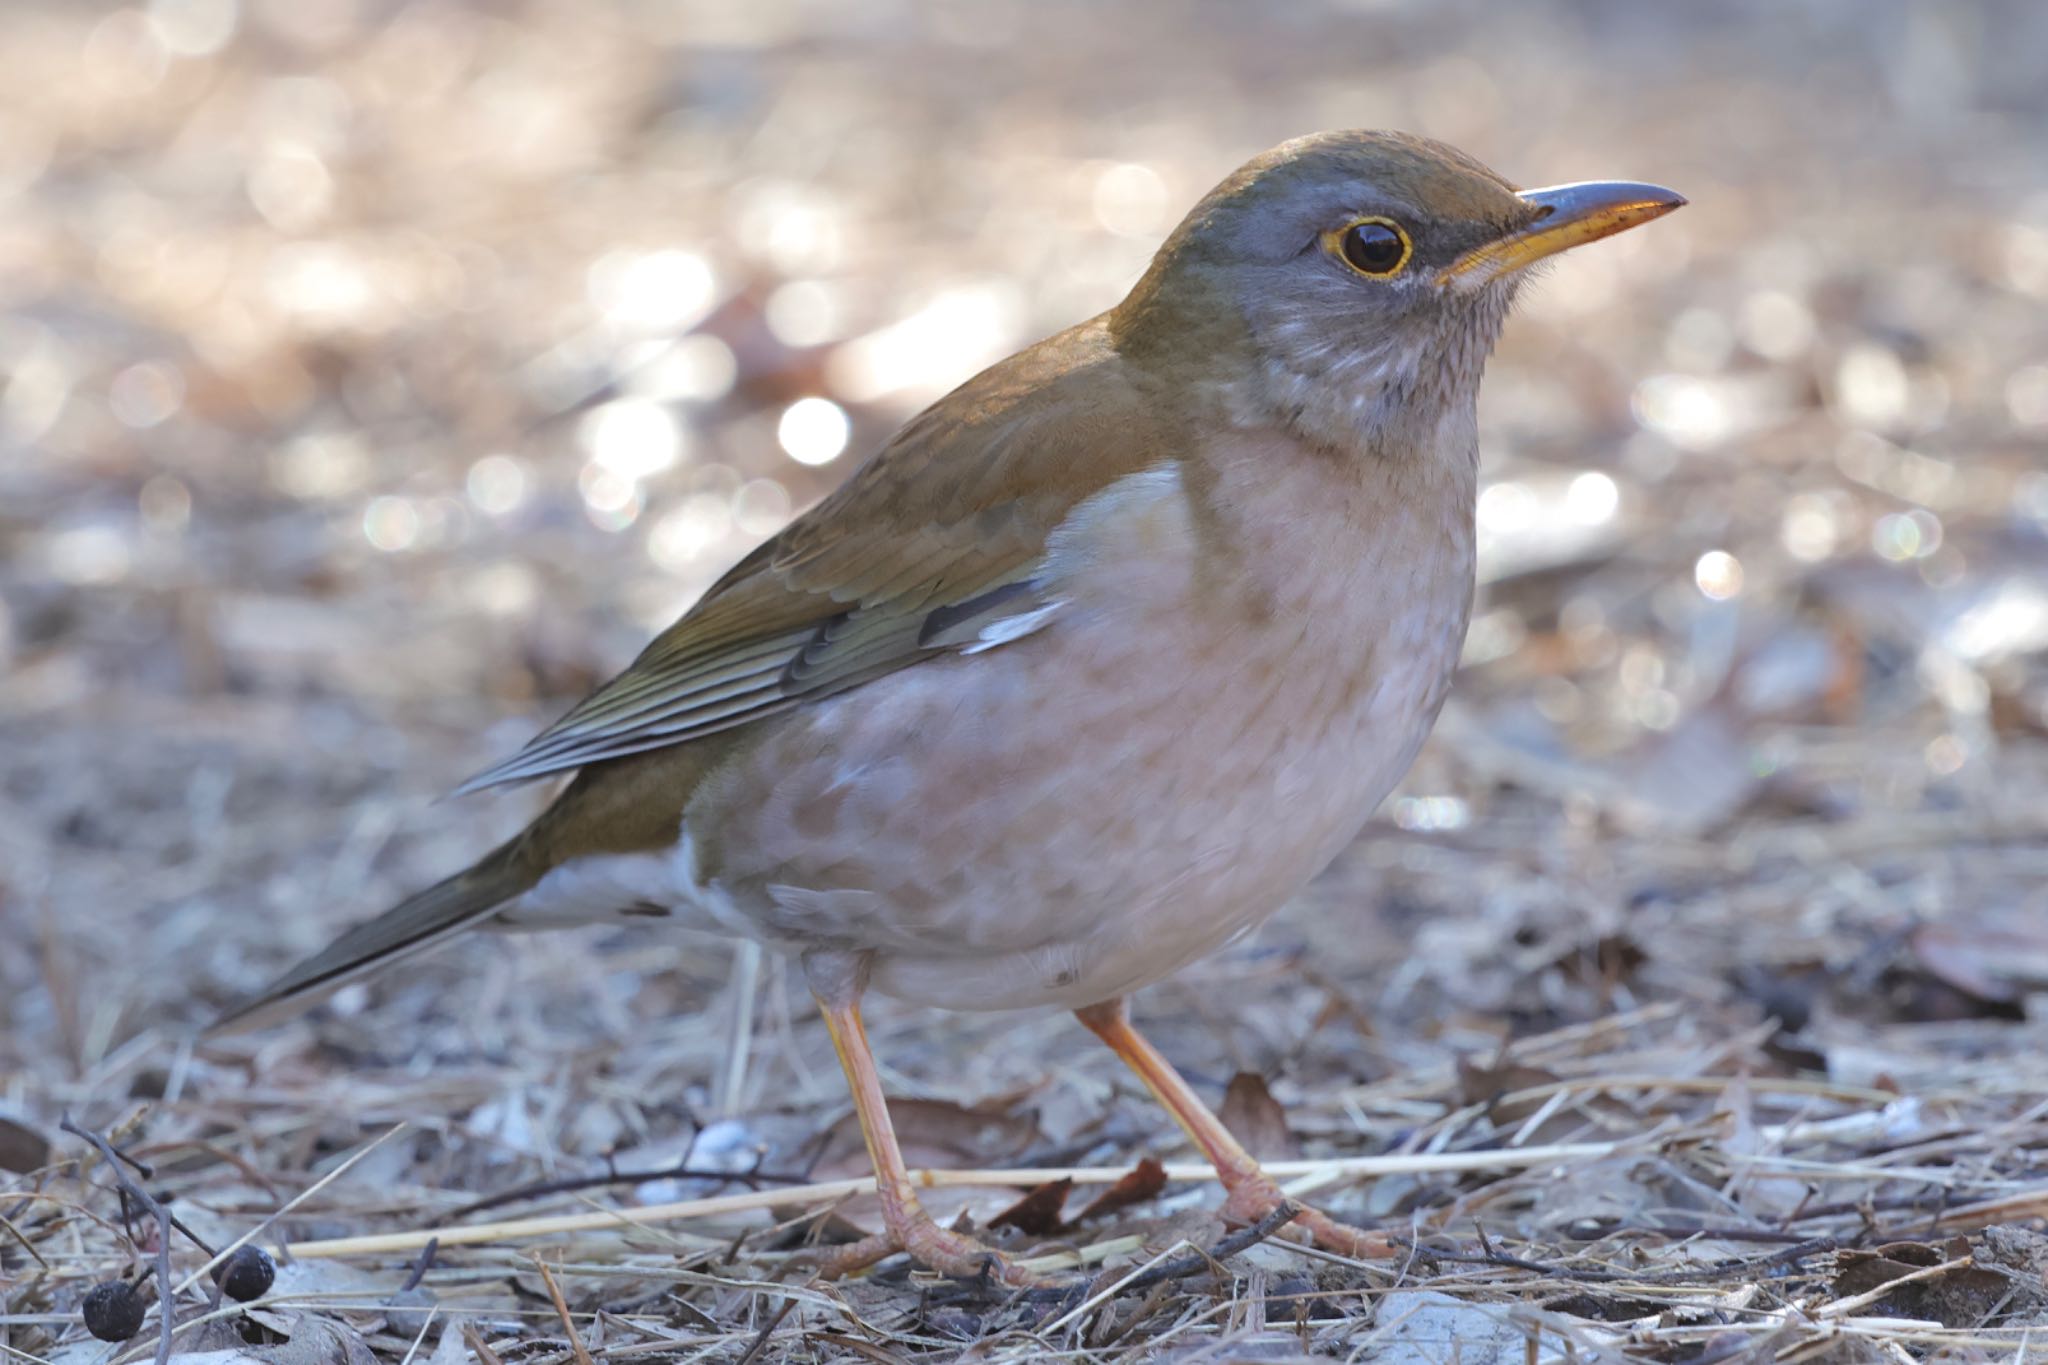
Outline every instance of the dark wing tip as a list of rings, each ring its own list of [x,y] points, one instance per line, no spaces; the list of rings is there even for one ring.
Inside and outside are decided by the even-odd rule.
[[[275,1022],[310,1006],[347,983],[428,948],[490,916],[532,885],[537,876],[520,866],[515,858],[516,840],[483,859],[472,868],[425,889],[377,917],[347,931],[320,952],[299,963],[258,994],[233,1007],[206,1027],[201,1036],[215,1037]]]

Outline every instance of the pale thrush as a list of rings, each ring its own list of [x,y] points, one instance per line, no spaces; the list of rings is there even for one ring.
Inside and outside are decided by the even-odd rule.
[[[798,954],[837,1045],[877,1173],[887,1231],[834,1263],[841,1270],[900,1246],[936,1270],[969,1274],[992,1253],[927,1217],[908,1182],[859,1016],[864,989],[957,1010],[1068,1007],[1132,1065],[1221,1174],[1229,1217],[1251,1221],[1274,1209],[1280,1191],[1125,1016],[1124,996],[1256,926],[1333,860],[1409,766],[1445,700],[1474,596],[1477,387],[1525,266],[1649,220],[1685,202],[1655,185],[1599,182],[1523,192],[1456,149],[1405,134],[1351,131],[1304,137],[1252,160],[1199,202],[1117,307],[992,366],[912,420],[838,490],[739,563],[620,675],[464,790],[576,772],[546,813],[479,863],[346,934],[230,1018],[297,1001],[461,931],[644,916],[760,940]],[[1308,1210],[1295,1231],[1347,1254],[1383,1251],[1379,1239]]]

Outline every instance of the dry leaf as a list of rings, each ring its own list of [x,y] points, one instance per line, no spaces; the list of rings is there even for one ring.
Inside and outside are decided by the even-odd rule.
[[[1283,1108],[1272,1096],[1264,1080],[1256,1073],[1240,1071],[1229,1082],[1219,1113],[1224,1124],[1255,1158],[1261,1161],[1291,1159],[1300,1155],[1300,1148],[1289,1128]]]
[[[1555,1072],[1509,1061],[1490,1065],[1475,1063],[1461,1056],[1457,1063],[1459,1097],[1462,1104],[1486,1104],[1491,1119],[1500,1123],[1513,1123],[1534,1113],[1545,1101],[1539,1098],[1504,1106],[1498,1102],[1504,1095],[1555,1083],[1560,1079]]]
[[[1013,1227],[1029,1235],[1046,1236],[1057,1232],[1062,1225],[1061,1214],[1065,1201],[1073,1187],[1072,1179],[1065,1178],[1038,1186],[989,1221],[989,1227]]]
[[[0,1115],[0,1169],[25,1174],[49,1164],[51,1152],[50,1141],[35,1129],[17,1120]]]
[[[1152,1157],[1145,1157],[1131,1170],[1106,1189],[1067,1224],[1069,1228],[1110,1215],[1132,1205],[1152,1199],[1166,1186],[1165,1168]]]
[[[1936,1320],[1951,1327],[1976,1326],[2031,1277],[2017,1277],[2001,1269],[1970,1263],[1933,1279],[1906,1284],[1874,1303],[1866,1312]],[[1836,1258],[1837,1271],[1830,1288],[1837,1299],[1851,1298],[1926,1269],[1972,1256],[1970,1240],[1958,1236],[1942,1246],[1913,1242],[1897,1242],[1870,1249],[1840,1251]],[[2030,1289],[2039,1298],[2038,1279]]]
[[[289,1314],[291,1334],[287,1341],[271,1345],[253,1345],[221,1350],[171,1355],[170,1360],[181,1365],[376,1365],[376,1358],[366,1342],[357,1333],[331,1319],[308,1313]]]
[[[898,1140],[909,1166],[995,1165],[1019,1156],[1041,1140],[1035,1115],[1000,1112],[936,1099],[890,1099],[889,1111]],[[856,1115],[849,1112],[833,1125],[817,1169],[866,1170],[868,1158]]]
[[[2021,998],[2008,973],[2016,946],[2007,937],[1966,931],[1949,924],[1924,925],[1913,932],[1909,942],[1921,966],[1932,976],[1950,987],[1990,1003],[2011,1004]],[[2038,953],[2041,944],[2022,945]]]

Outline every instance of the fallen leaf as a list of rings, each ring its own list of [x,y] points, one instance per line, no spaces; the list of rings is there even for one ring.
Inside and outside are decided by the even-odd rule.
[[[1272,1096],[1263,1078],[1255,1073],[1240,1070],[1229,1082],[1219,1113],[1222,1122],[1257,1160],[1293,1159],[1300,1155],[1300,1148],[1289,1128],[1284,1109]]]
[[[1576,944],[1554,962],[1567,979],[1601,991],[1604,997],[1616,987],[1628,982],[1649,960],[1649,954],[1625,934],[1608,934],[1589,944]]]
[[[900,1145],[909,1166],[999,1165],[1026,1152],[1041,1139],[1035,1115],[1028,1113],[1012,1113],[932,1099],[891,1099],[888,1110]],[[832,1126],[816,1169],[866,1169],[866,1149],[856,1116],[848,1113]]]
[[[0,1169],[22,1174],[31,1172],[49,1164],[51,1149],[48,1140],[34,1129],[19,1121],[0,1115]]]
[[[180,1365],[376,1365],[374,1354],[359,1335],[334,1320],[307,1313],[290,1314],[291,1339],[272,1345],[252,1345],[223,1350],[173,1354],[169,1360]]]
[[[989,1227],[1014,1227],[1028,1235],[1047,1236],[1057,1232],[1062,1225],[1061,1214],[1065,1201],[1074,1186],[1069,1177],[1039,1185],[989,1221]]]
[[[1512,1105],[1498,1103],[1507,1094],[1555,1083],[1560,1079],[1556,1073],[1545,1069],[1511,1062],[1481,1065],[1461,1056],[1457,1063],[1459,1097],[1462,1105],[1481,1104],[1488,1106],[1488,1116],[1497,1122],[1514,1122],[1535,1112],[1546,1101],[1541,1099],[1523,1101]]]
[[[1067,1224],[1068,1228],[1112,1214],[1132,1205],[1153,1199],[1164,1188],[1166,1181],[1164,1167],[1152,1158],[1146,1157],[1091,1202]]]
[[[1910,942],[1921,966],[1936,979],[1957,990],[1988,1002],[2009,1004],[2019,999],[2019,990],[1999,969],[2000,952],[2012,947],[1980,934],[1965,934],[1945,925],[1927,925],[1913,931]]]
[[[1977,1325],[2015,1290],[2015,1277],[2002,1270],[1969,1263],[1933,1279],[1902,1285],[1865,1311],[1939,1321],[1950,1327]],[[1852,1298],[1909,1275],[1972,1255],[1969,1240],[1959,1237],[1942,1246],[1911,1242],[1893,1243],[1870,1249],[1848,1249],[1836,1253],[1836,1274],[1830,1288],[1837,1299]]]

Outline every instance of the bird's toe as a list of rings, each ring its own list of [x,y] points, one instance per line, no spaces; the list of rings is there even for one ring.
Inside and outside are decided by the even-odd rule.
[[[939,1274],[959,1279],[981,1279],[1010,1287],[1042,1287],[1052,1283],[968,1235],[940,1227],[928,1217],[919,1217],[833,1250],[824,1258],[819,1271],[821,1278],[835,1279],[860,1271],[898,1252],[906,1253],[923,1266]]]
[[[1343,1223],[1312,1207],[1287,1199],[1274,1180],[1262,1174],[1232,1185],[1222,1211],[1227,1221],[1254,1225],[1268,1217],[1284,1202],[1292,1202],[1298,1210],[1278,1235],[1310,1243],[1324,1250],[1356,1259],[1386,1259],[1393,1256],[1397,1250],[1384,1234]]]

